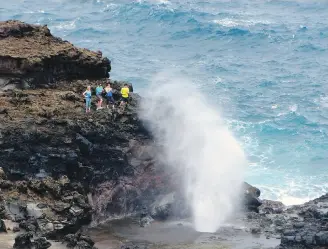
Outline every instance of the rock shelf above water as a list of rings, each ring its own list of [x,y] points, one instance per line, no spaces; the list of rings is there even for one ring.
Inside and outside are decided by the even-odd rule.
[[[54,84],[57,80],[70,79],[98,79],[108,77],[111,69],[111,63],[109,59],[102,56],[102,52],[94,52],[87,49],[78,48],[69,42],[53,36],[47,26],[33,25],[17,21],[0,22],[0,88],[4,89],[20,87],[35,87],[41,85],[45,85]]]

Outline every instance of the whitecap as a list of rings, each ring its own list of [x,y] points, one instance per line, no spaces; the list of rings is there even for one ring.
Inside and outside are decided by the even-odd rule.
[[[52,29],[57,30],[72,30],[76,28],[76,22],[81,18],[78,18],[72,21],[60,22],[60,23],[56,25],[51,27]]]
[[[229,27],[243,26],[248,27],[253,26],[259,24],[270,24],[271,22],[267,20],[248,20],[238,19],[224,18],[222,19],[217,19],[213,20],[214,23],[222,26]]]
[[[289,110],[292,112],[296,112],[298,108],[298,105],[296,104],[292,104],[294,105],[289,106]]]
[[[328,96],[324,96],[320,98],[319,102],[321,106],[321,107],[328,108]]]

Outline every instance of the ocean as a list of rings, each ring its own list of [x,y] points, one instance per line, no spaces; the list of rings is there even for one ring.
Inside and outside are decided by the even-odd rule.
[[[111,78],[132,81],[135,91],[141,94],[152,91],[149,86],[156,75],[160,73],[166,75],[169,82],[176,75],[182,76],[203,93],[210,104],[219,110],[232,133],[239,142],[246,153],[248,164],[245,180],[261,189],[263,198],[283,201],[286,204],[298,204],[327,193],[328,187],[328,0],[256,0],[252,1],[240,0],[213,0],[209,1],[191,0],[54,0],[16,0],[0,2],[0,20],[16,19],[35,24],[47,24],[53,34],[71,42],[78,46],[101,51],[112,60]],[[194,93],[186,88],[181,97]]]

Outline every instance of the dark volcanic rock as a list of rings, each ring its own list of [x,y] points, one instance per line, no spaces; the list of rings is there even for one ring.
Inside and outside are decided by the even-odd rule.
[[[52,244],[48,241],[47,240],[46,238],[42,237],[35,239],[33,243],[35,249],[46,249],[50,247],[51,245]]]
[[[52,84],[57,80],[62,79],[68,79],[103,78],[108,77],[108,73],[111,68],[110,61],[99,53],[84,49],[77,48],[68,42],[52,36],[47,26],[32,25],[17,21],[8,21],[4,22],[0,22],[0,59],[1,63],[0,72],[0,89],[6,89],[16,87],[28,87]]]
[[[7,229],[4,221],[1,219],[0,222],[0,232],[7,232]]]
[[[13,248],[18,249],[27,249],[32,248],[32,244],[31,239],[33,236],[33,234],[31,233],[25,233],[18,235],[15,239],[15,244],[14,242]]]
[[[244,188],[244,202],[246,207],[249,211],[253,211],[257,212],[259,211],[258,209],[262,204],[261,200],[259,198],[261,193],[259,189],[245,182],[244,185],[243,190]]]

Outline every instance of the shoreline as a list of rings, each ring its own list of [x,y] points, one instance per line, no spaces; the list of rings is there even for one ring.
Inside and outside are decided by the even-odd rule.
[[[84,114],[84,104],[81,94],[86,85],[106,84],[111,67],[110,60],[101,53],[79,48],[59,38],[53,37],[46,26],[31,25],[17,21],[0,22],[0,45],[11,48],[0,50],[0,89],[4,90],[0,97],[0,189],[0,219],[17,222],[15,229],[21,231],[15,239],[17,249],[22,248],[26,243],[32,247],[47,248],[49,241],[58,240],[71,247],[78,246],[87,249],[94,249],[94,242],[86,233],[85,227],[93,221],[99,221],[115,216],[122,216],[133,213],[139,218],[138,225],[133,231],[151,231],[159,222],[174,218],[180,220],[190,216],[191,212],[180,190],[175,188],[173,172],[165,172],[156,159],[158,145],[154,144],[152,137],[138,116],[140,95],[132,93],[129,105],[123,113],[109,110]],[[237,238],[252,240],[255,235],[268,242],[272,238],[280,243],[279,249],[328,246],[328,226],[326,221],[328,201],[328,194],[300,205],[285,206],[280,202],[260,199],[260,190],[244,182],[240,205],[235,208],[243,210],[242,215],[239,219],[247,225],[245,229],[222,230],[221,233],[227,232],[225,239],[233,241]],[[125,82],[113,81],[114,99],[118,104],[120,97],[120,88]],[[180,228],[186,233],[191,231],[184,230],[187,225]],[[220,233],[215,236],[220,243]],[[141,237],[149,234],[137,234]],[[32,42],[33,47],[26,46]],[[47,50],[43,51],[46,42]]]

